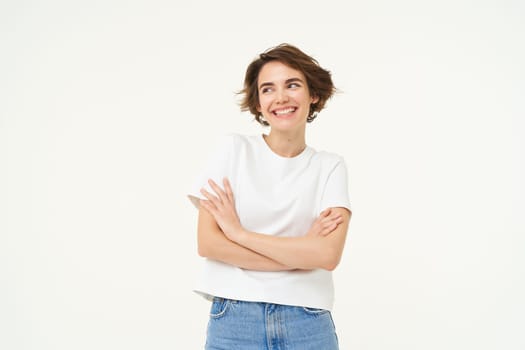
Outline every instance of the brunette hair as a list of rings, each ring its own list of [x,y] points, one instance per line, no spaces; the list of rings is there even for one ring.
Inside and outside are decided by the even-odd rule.
[[[323,109],[327,100],[331,97],[336,90],[332,81],[330,72],[322,68],[314,58],[306,54],[294,46],[285,43],[269,49],[259,55],[247,68],[244,81],[244,88],[238,93],[244,96],[240,102],[241,111],[248,111],[255,116],[255,120],[264,126],[270,125],[262,118],[262,114],[257,109],[259,105],[258,79],[259,73],[265,64],[272,61],[278,61],[292,68],[301,72],[305,76],[309,92],[311,96],[318,98],[316,103],[311,104],[309,113],[307,118],[307,122],[311,122],[317,117],[317,113]]]

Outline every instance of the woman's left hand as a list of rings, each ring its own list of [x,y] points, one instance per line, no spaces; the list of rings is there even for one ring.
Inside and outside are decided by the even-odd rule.
[[[224,190],[209,178],[208,182],[215,193],[215,195],[207,191],[203,188],[200,192],[208,199],[200,201],[201,205],[214,217],[216,222],[224,233],[230,240],[235,241],[243,233],[243,228],[236,212],[234,198],[230,183],[226,178],[223,179]]]

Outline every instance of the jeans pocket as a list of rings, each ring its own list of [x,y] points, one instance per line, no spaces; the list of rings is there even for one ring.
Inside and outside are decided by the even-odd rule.
[[[307,314],[312,315],[321,315],[329,312],[328,310],[324,309],[315,308],[307,307],[303,307],[303,309]]]
[[[212,303],[210,313],[210,317],[213,318],[219,318],[223,316],[224,316],[230,303],[230,300],[228,299],[218,297],[214,297]]]

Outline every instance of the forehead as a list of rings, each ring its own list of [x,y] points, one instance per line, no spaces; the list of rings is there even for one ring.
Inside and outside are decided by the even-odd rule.
[[[263,66],[260,71],[258,77],[258,86],[264,83],[276,83],[283,82],[289,79],[294,78],[298,78],[306,82],[306,80],[302,72],[291,67],[279,61],[270,61]]]

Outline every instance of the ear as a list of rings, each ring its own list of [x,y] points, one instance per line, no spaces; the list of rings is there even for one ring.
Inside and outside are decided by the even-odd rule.
[[[318,102],[319,101],[319,97],[317,96],[312,96],[312,102],[310,103],[314,104]]]

